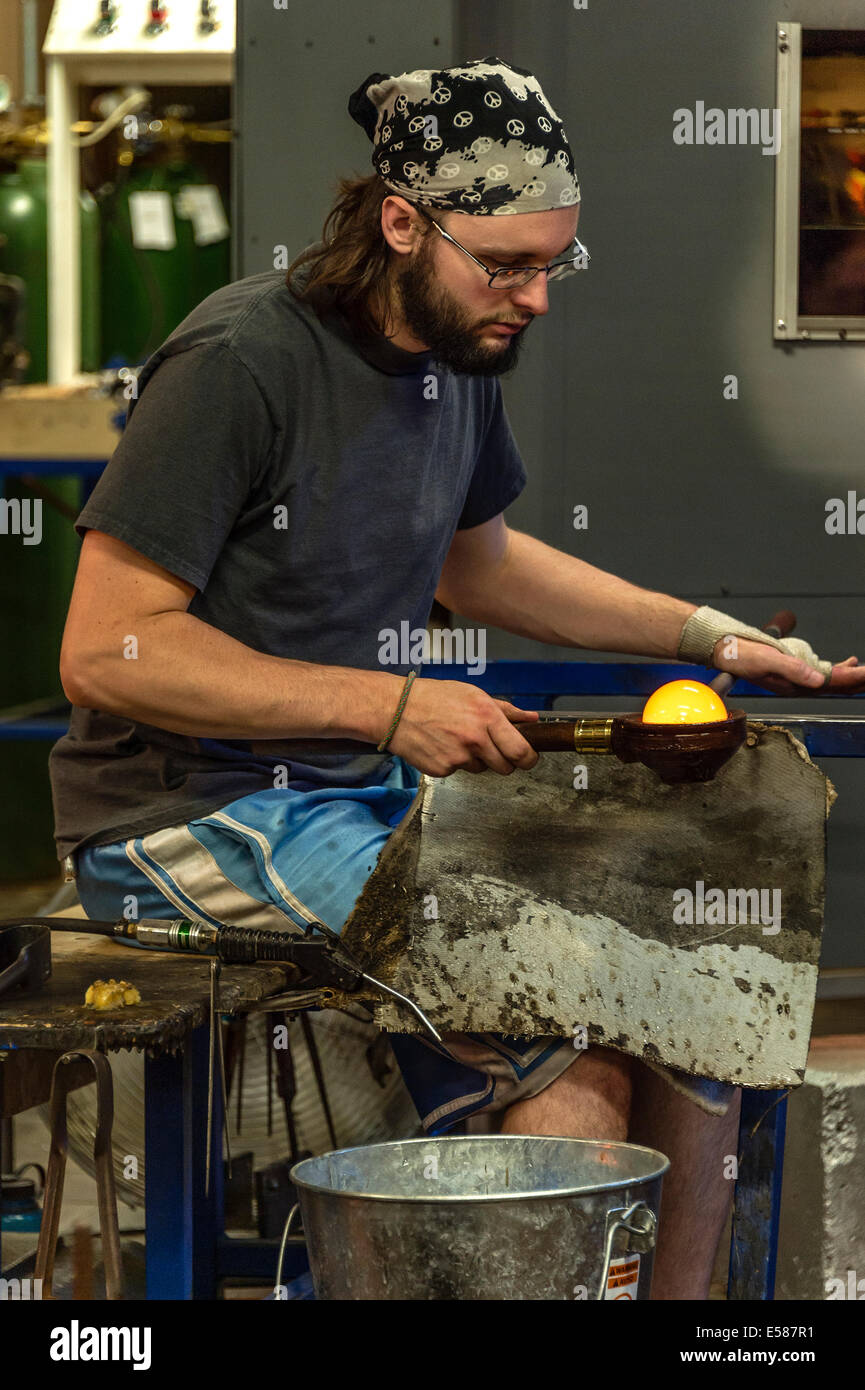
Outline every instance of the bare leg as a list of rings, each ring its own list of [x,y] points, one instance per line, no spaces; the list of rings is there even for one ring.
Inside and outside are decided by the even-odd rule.
[[[632,1058],[610,1049],[590,1047],[552,1083],[534,1097],[517,1101],[505,1110],[500,1132],[504,1134],[544,1135],[605,1140],[624,1140],[627,1135],[631,1090]]]
[[[725,1117],[711,1116],[676,1091],[655,1072],[635,1060],[629,1141],[657,1149],[669,1159],[672,1166],[664,1179],[659,1237],[654,1266],[652,1300],[707,1300],[718,1244],[733,1194],[733,1180],[724,1176],[725,1157],[736,1154],[741,1093],[737,1092]]]

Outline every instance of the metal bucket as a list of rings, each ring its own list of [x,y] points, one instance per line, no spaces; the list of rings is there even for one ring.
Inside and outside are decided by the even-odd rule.
[[[628,1143],[545,1137],[481,1135],[415,1139],[340,1150],[301,1161],[290,1172],[297,1189],[316,1297],[322,1300],[475,1300],[648,1299],[662,1182],[670,1163],[660,1152]]]

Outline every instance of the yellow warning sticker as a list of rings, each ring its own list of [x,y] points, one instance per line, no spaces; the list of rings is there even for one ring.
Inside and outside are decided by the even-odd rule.
[[[619,1300],[636,1301],[639,1278],[640,1260],[640,1255],[632,1255],[612,1261],[610,1265],[605,1294],[605,1300]]]

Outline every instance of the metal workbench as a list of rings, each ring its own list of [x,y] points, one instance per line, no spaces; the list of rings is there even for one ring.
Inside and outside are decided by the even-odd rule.
[[[209,1045],[209,961],[126,947],[107,938],[63,932],[52,938],[52,974],[39,994],[4,1000],[0,1009],[0,1111],[4,1117],[48,1100],[52,1064],[61,1054],[81,1047],[106,1052],[132,1047],[145,1049],[145,1191],[146,1289],[148,1299],[213,1299],[223,1278],[253,1278],[274,1283],[279,1242],[226,1236],[223,1229],[222,1100],[218,1078],[214,1089],[210,1193],[205,1188]],[[285,987],[286,976],[280,965],[262,964],[226,967],[220,980],[220,1002],[225,1012],[235,1011]],[[83,1005],[86,988],[96,977],[126,978],[138,987],[143,1003],[126,1017],[116,1011],[101,1016]],[[287,1252],[285,1271],[289,1279],[305,1268],[305,1255],[295,1242]]]

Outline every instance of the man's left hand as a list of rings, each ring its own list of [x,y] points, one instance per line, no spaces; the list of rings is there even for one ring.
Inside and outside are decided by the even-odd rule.
[[[829,693],[841,693],[853,695],[865,690],[865,666],[860,665],[857,656],[850,656],[843,662],[833,665],[830,679],[827,684],[816,670],[806,662],[763,644],[739,638],[737,659],[725,659],[721,652],[722,643],[717,644],[716,663],[719,669],[730,672],[738,679],[745,679],[782,695],[802,698]]]

